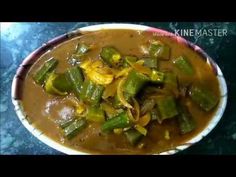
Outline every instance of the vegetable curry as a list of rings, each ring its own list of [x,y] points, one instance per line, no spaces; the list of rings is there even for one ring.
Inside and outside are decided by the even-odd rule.
[[[25,80],[23,92],[23,107],[31,122],[46,135],[56,141],[70,148],[85,152],[96,154],[147,154],[158,153],[172,149],[185,143],[206,127],[210,121],[219,101],[219,87],[218,82],[208,63],[198,54],[191,49],[178,43],[169,37],[155,35],[154,33],[131,30],[103,30],[87,33],[63,43],[42,55],[32,67]]]

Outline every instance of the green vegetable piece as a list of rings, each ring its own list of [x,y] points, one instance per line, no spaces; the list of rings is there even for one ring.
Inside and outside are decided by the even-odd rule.
[[[154,68],[157,69],[158,67],[158,59],[154,57],[150,58],[142,58],[144,61],[144,66],[146,66],[150,68]]]
[[[73,138],[75,136],[82,130],[86,127],[87,123],[85,119],[83,118],[79,119],[77,119],[72,123],[64,129],[64,135],[69,139]]]
[[[124,91],[132,96],[135,96],[149,80],[149,78],[143,74],[138,72],[134,70],[132,70],[128,75],[126,80],[123,86]]]
[[[103,47],[101,52],[100,55],[104,62],[106,62],[108,65],[112,66],[116,66],[120,63],[122,58],[120,53],[113,47]]]
[[[175,101],[174,97],[170,96],[162,96],[164,97],[160,97],[157,101],[158,108],[160,115],[160,119],[159,121],[161,122],[166,119],[172,118],[178,114],[178,110],[177,110]]]
[[[59,121],[59,126],[64,129],[65,128],[71,124],[71,123],[75,120],[71,118],[69,119],[64,120],[60,122]]]
[[[68,72],[60,74],[58,74],[58,76],[53,80],[53,84],[56,89],[62,92],[70,92],[73,88],[72,82],[71,82],[69,77],[68,76]]]
[[[126,67],[132,66],[131,65],[131,64],[136,62],[138,59],[137,57],[133,56],[125,56],[123,62],[123,66]]]
[[[194,130],[196,127],[196,125],[192,117],[192,116],[188,110],[188,108],[184,105],[179,105],[178,107],[179,113],[178,117],[178,121],[181,133],[181,134],[185,134],[190,132]]]
[[[165,60],[169,60],[170,58],[170,47],[168,47],[168,46],[164,44],[159,41],[154,41],[156,42],[151,43],[149,49],[149,54],[153,57],[159,58]]]
[[[152,70],[150,77],[151,81],[151,82],[156,83],[163,83],[164,81],[165,74],[162,72],[156,70]]]
[[[96,86],[92,95],[91,96],[90,100],[92,104],[96,104],[100,103],[103,92],[105,88],[104,87],[100,85],[96,85]]]
[[[81,88],[80,95],[79,95],[82,100],[85,101],[86,101],[87,97],[86,99],[86,93],[88,86],[90,82],[90,81],[86,79],[85,81],[84,79],[84,81]]]
[[[94,92],[96,87],[95,83],[93,83],[90,79],[89,81],[86,92],[85,91],[85,96],[86,100],[90,102],[91,100],[91,98]]]
[[[175,94],[175,96],[178,96],[179,94],[178,84],[177,80],[177,76],[173,73],[169,72],[165,72],[164,81],[164,87],[166,88]]]
[[[140,110],[141,114],[142,115],[143,115],[152,110],[156,103],[154,99],[148,99],[144,100],[144,101],[142,105]]]
[[[190,99],[191,97],[192,101],[199,105],[204,111],[209,111],[213,109],[217,104],[219,100],[219,98],[209,90],[203,87],[192,86],[189,91]]]
[[[105,120],[105,113],[100,107],[96,106],[91,106],[91,108],[90,106],[88,110],[87,117],[86,115],[87,120],[95,122],[104,122]]]
[[[42,85],[43,85],[46,79],[48,74],[52,72],[56,67],[58,64],[58,60],[54,59],[55,58],[51,58],[45,62],[36,72],[33,76],[33,79],[37,84]]]
[[[93,105],[97,105],[101,100],[102,95],[104,90],[104,87],[100,85],[97,85],[90,80],[86,79],[88,80],[85,80],[82,86],[81,93],[80,92],[80,97],[83,101],[87,101],[87,102],[92,104]]]
[[[110,131],[116,128],[124,128],[130,126],[130,120],[128,116],[128,113],[125,111],[112,118],[108,120],[103,124],[101,129],[103,130],[101,131],[107,132],[105,131]]]
[[[174,65],[183,73],[187,75],[192,75],[194,74],[194,70],[192,65],[188,60],[186,57],[181,56],[177,58],[178,59],[173,60]]]
[[[91,50],[91,46],[88,45],[83,43],[79,43],[76,47],[76,51],[72,54],[68,60],[68,63],[73,66],[79,65],[80,64],[82,60],[86,59],[86,55],[85,54]]]
[[[81,92],[80,94],[80,98],[84,101],[90,102],[90,100],[93,94],[94,90],[96,86],[93,82],[87,79],[88,80],[85,80],[82,86]]]
[[[60,75],[53,72],[49,73],[51,74],[48,74],[47,79],[45,81],[44,88],[46,92],[53,95],[57,95],[64,96],[68,94],[67,92],[62,92],[55,87],[54,84],[55,79]]]
[[[76,51],[76,55],[82,56],[83,55],[89,51],[90,49],[91,48],[87,45],[83,43],[79,43],[77,46]]]
[[[116,94],[113,99],[112,101],[112,105],[116,108],[119,108],[123,106],[119,99],[118,100],[118,95]]]
[[[81,70],[78,66],[74,66],[76,67],[69,68],[66,73],[66,75],[69,81],[71,82],[72,88],[76,96],[79,98],[80,90],[81,92],[81,87],[83,83],[83,78],[84,80],[83,75]]]
[[[134,129],[131,129],[126,132],[125,133],[127,139],[131,145],[135,145],[140,141],[143,136],[141,133]]]

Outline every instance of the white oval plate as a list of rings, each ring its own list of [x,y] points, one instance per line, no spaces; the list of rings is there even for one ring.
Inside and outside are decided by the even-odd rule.
[[[105,29],[129,29],[134,30],[155,32],[156,34],[168,36],[174,39],[182,45],[186,45],[196,52],[200,54],[205,60],[205,61],[209,63],[213,70],[219,82],[220,88],[220,99],[217,110],[215,112],[207,127],[202,131],[190,140],[184,144],[177,147],[171,150],[166,151],[158,154],[165,155],[174,154],[189,147],[193,144],[196,143],[212,131],[212,130],[217,124],[221,118],[223,114],[226,107],[227,99],[227,88],[225,80],[221,71],[217,64],[199,47],[179,36],[175,36],[174,34],[161,29],[159,29],[142,25],[126,24],[106,24],[96,25],[84,27],[62,35],[55,38],[44,44],[33,52],[27,57],[23,61],[19,67],[15,76],[12,83],[12,101],[15,107],[16,113],[19,119],[22,123],[28,130],[30,132],[41,141],[51,147],[57,150],[66,154],[75,155],[81,155],[90,154],[81,151],[75,150],[71,148],[65,146],[51,139],[44,134],[39,130],[34,127],[32,123],[28,120],[26,115],[23,109],[21,101],[21,92],[23,88],[22,86],[26,75],[30,67],[40,56],[48,50],[63,42],[83,34],[85,32],[90,32]]]

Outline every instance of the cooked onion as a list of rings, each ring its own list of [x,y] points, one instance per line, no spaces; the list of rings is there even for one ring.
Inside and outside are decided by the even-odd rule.
[[[137,125],[134,126],[135,129],[145,136],[146,136],[147,132],[147,129],[137,124]]]
[[[151,117],[150,113],[146,113],[144,116],[140,117],[140,120],[139,118],[138,124],[143,127],[144,127],[150,122],[151,118]]]
[[[151,70],[151,69],[147,67],[142,65],[142,64],[136,62],[136,63],[130,65],[135,69],[135,70],[143,74],[150,75],[152,71]]]
[[[139,104],[135,98],[133,98],[134,105],[134,109],[136,114],[135,113],[135,118],[134,119],[136,123],[139,119],[140,113],[140,108]]]
[[[115,77],[116,78],[123,76],[127,76],[128,74],[132,69],[130,66],[129,68],[125,68],[116,74]]]

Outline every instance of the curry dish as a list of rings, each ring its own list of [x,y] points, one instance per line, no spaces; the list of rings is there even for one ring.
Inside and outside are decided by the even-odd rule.
[[[24,110],[33,124],[47,136],[63,145],[79,151],[95,154],[150,154],[164,152],[185,143],[206,127],[217,107],[219,99],[219,84],[209,64],[197,53],[188,47],[180,44],[167,36],[158,36],[153,33],[130,30],[103,30],[94,32],[90,32],[65,42],[43,54],[31,68],[25,79],[22,100]]]

